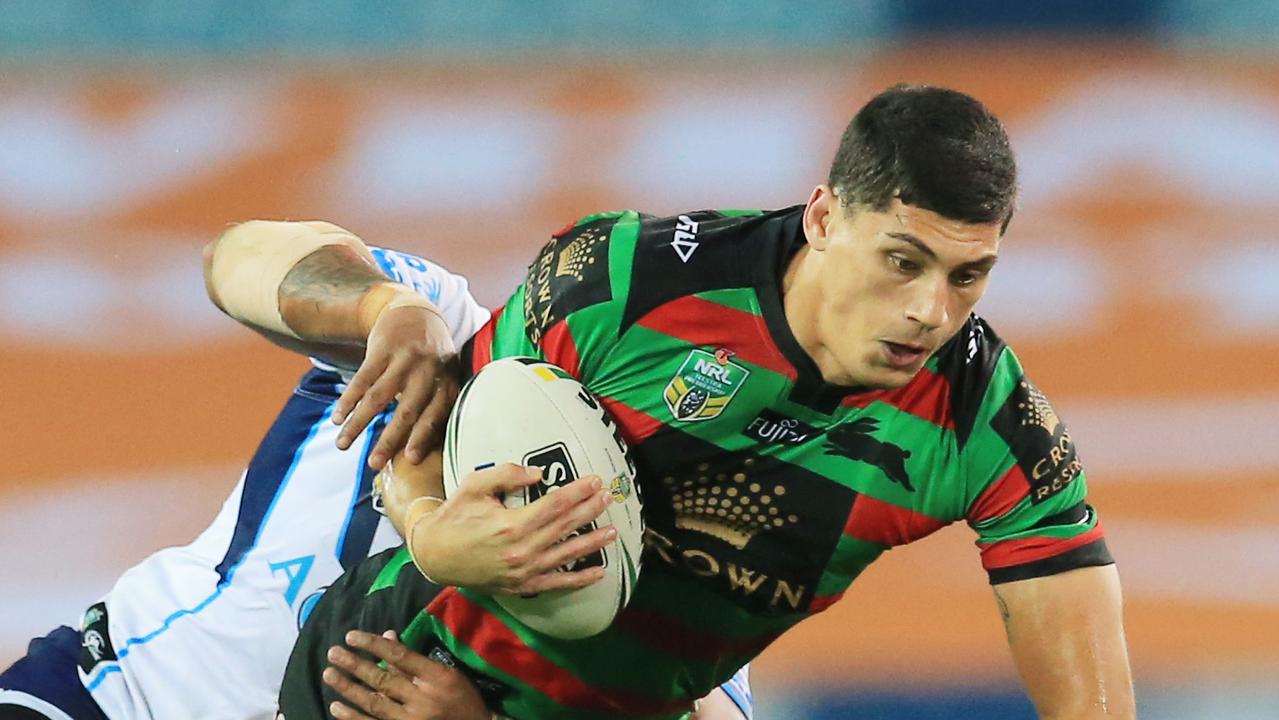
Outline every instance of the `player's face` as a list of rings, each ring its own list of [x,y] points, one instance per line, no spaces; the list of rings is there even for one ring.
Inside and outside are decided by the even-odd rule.
[[[883,211],[842,206],[828,185],[816,188],[805,213],[805,229],[810,245],[807,261],[814,261],[811,280],[816,290],[811,330],[817,349],[815,359],[827,382],[883,388],[899,387],[909,382],[938,348],[958,331],[983,293],[996,258],[1001,235],[1000,223],[970,224],[895,200]]]

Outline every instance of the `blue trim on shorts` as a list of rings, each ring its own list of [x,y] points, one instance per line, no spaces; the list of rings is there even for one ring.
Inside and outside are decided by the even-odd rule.
[[[323,404],[308,396],[295,394],[290,399],[260,445],[246,473],[237,525],[226,556],[218,567],[220,581],[213,592],[193,608],[178,610],[166,617],[159,628],[145,635],[129,638],[117,651],[117,660],[124,660],[135,646],[146,644],[167,630],[174,621],[184,616],[197,614],[218,598],[233,579],[234,573],[256,544],[261,532],[295,470],[303,450],[323,424],[329,421],[334,404]],[[104,666],[86,687],[92,693],[108,675],[120,671],[119,662]],[[304,378],[304,383],[315,374],[334,375],[323,371],[313,371]]]
[[[732,677],[719,687],[738,708],[747,720],[752,720],[753,714],[753,698],[749,683],[749,665],[743,667]]]
[[[393,407],[370,423],[366,441],[360,457],[360,463],[357,469],[358,479],[352,492],[350,509],[345,519],[335,547],[335,554],[344,571],[349,571],[368,556],[375,533],[382,517],[373,507],[372,498],[373,481],[378,472],[368,466],[367,461],[375,442],[391,415]]]

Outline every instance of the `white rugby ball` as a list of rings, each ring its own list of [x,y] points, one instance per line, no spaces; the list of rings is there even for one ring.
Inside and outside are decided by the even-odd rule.
[[[604,578],[588,587],[572,590],[549,591],[530,596],[499,594],[494,597],[508,612],[530,628],[553,637],[573,640],[601,633],[630,599],[641,567],[642,501],[635,479],[635,468],[614,420],[591,393],[560,367],[534,358],[505,358],[486,365],[462,388],[447,425],[444,454],[444,487],[450,495],[472,471],[504,463],[543,467],[543,481],[504,498],[505,505],[512,508],[526,505],[579,477],[598,474],[615,501],[591,523],[577,530],[577,535],[612,524],[618,531],[617,539],[602,550],[559,570],[568,571],[603,566]]]

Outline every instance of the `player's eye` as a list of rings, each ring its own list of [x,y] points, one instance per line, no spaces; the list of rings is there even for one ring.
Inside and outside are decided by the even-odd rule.
[[[888,258],[893,267],[900,272],[912,274],[919,271],[922,267],[919,263],[897,254],[889,254]]]
[[[952,274],[951,279],[951,283],[958,287],[966,287],[971,286],[978,282],[985,274],[984,272],[976,272],[969,271]]]

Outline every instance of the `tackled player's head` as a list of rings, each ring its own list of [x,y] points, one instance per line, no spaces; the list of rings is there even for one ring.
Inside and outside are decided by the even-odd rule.
[[[843,136],[826,184],[815,187],[806,207],[803,226],[809,245],[787,272],[787,291],[804,311],[796,314],[796,335],[830,383],[890,388],[905,385],[921,369],[927,358],[957,331],[984,292],[1003,232],[1012,214],[1016,188],[1016,169],[1008,138],[1000,122],[975,99],[955,91],[933,87],[897,85],[876,96],[855,115]]]

